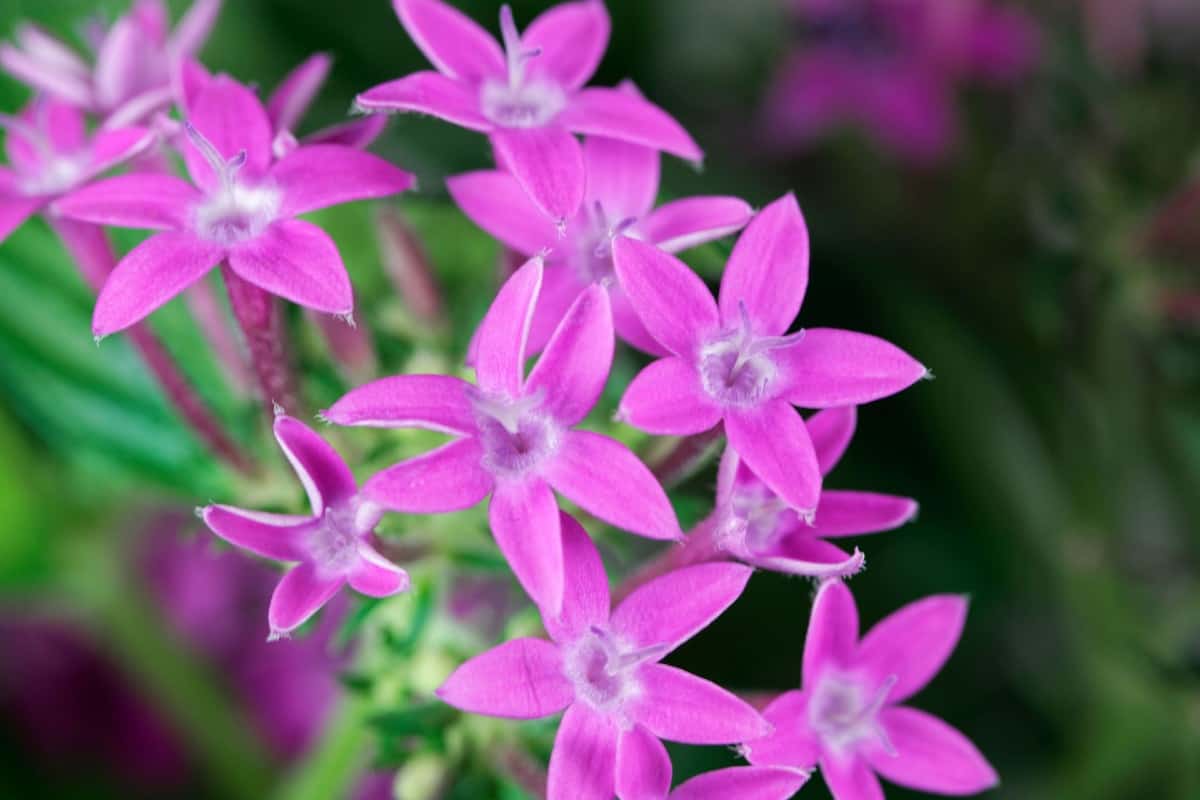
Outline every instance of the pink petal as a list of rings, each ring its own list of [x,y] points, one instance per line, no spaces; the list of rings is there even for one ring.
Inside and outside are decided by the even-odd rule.
[[[598,285],[593,285],[581,292],[562,320],[530,374],[525,388],[528,394],[541,392],[544,397],[541,407],[565,427],[573,426],[583,419],[596,403],[606,383],[613,358],[614,340],[611,309],[607,291]]]
[[[101,132],[122,129],[142,122],[156,112],[164,109],[170,105],[175,97],[175,91],[170,85],[164,85],[135,94],[112,110],[104,119],[100,128]]]
[[[170,46],[173,56],[177,58],[188,58],[199,52],[215,24],[222,4],[222,0],[193,0],[191,5],[177,24],[170,40]]]
[[[67,69],[47,69],[44,62],[11,45],[0,43],[0,66],[15,79],[35,89],[43,91],[49,95],[83,108],[90,108],[94,102],[92,90],[88,78]]]
[[[641,667],[638,674],[642,690],[633,713],[635,720],[656,736],[667,740],[690,744],[731,744],[761,737],[770,732],[771,727],[748,703],[713,683],[676,668],[661,664],[649,664]]]
[[[494,483],[490,475],[482,468],[483,451],[476,439],[470,438],[454,441],[423,455],[403,461],[376,474],[363,486],[363,493],[371,499],[392,510],[410,513],[441,513],[466,509],[476,504],[492,491]]]
[[[315,517],[323,515],[327,507],[346,501],[358,493],[355,478],[339,454],[318,434],[295,418],[281,415],[274,420],[273,432],[278,443],[305,489]]]
[[[879,781],[867,763],[856,756],[851,756],[842,761],[826,757],[821,761],[819,769],[834,800],[885,800],[885,796]]]
[[[372,115],[331,125],[302,138],[301,144],[308,145],[332,144],[364,149],[377,139],[387,125],[387,117],[378,115]]]
[[[781,369],[782,392],[789,402],[802,407],[813,408],[861,404],[895,394],[928,375],[927,369],[902,350],[883,340],[870,335],[837,329],[808,328],[801,340],[773,352]]]
[[[793,575],[817,578],[845,577],[858,573],[865,566],[865,556],[857,549],[851,555],[836,546],[807,534],[807,526],[800,522],[794,534],[785,538],[765,552],[750,554],[745,560],[763,569]]]
[[[668,754],[661,741],[639,725],[635,725],[630,729],[621,732],[617,748],[616,773],[616,793],[623,800],[662,800],[670,790],[672,775],[672,765]]]
[[[371,597],[387,597],[407,590],[411,582],[406,571],[390,562],[366,543],[359,545],[359,562],[347,575],[348,582],[355,591]]]
[[[627,219],[638,219],[645,216],[653,206],[658,193],[660,174],[660,156],[657,150],[614,139],[592,136],[585,139],[583,146],[587,182],[585,204],[589,206],[599,202],[609,220],[614,223]]]
[[[768,487],[791,507],[801,512],[813,511],[817,506],[822,483],[822,478],[809,434],[800,415],[783,400],[775,399],[756,407],[726,409],[725,428],[729,443],[745,463]]]
[[[814,686],[826,664],[845,669],[853,663],[858,639],[858,612],[853,596],[841,580],[829,580],[821,586],[814,601],[805,642],[803,661],[803,686],[808,687]]]
[[[669,800],[723,800],[727,798],[741,798],[745,800],[788,800],[806,783],[810,776],[807,772],[787,768],[767,767],[729,767],[699,775],[681,784],[669,795]]]
[[[563,223],[576,214],[582,203],[586,181],[581,145],[567,129],[556,123],[540,127],[522,128],[497,128],[491,132],[490,137],[498,158],[509,170],[543,214],[556,223]]]
[[[144,76],[144,61],[148,50],[155,45],[131,18],[125,17],[115,21],[109,29],[97,54],[93,77],[96,99],[101,108],[108,109],[114,107],[134,94]]]
[[[229,255],[228,264],[239,277],[271,293],[306,307],[332,314],[347,315],[353,310],[353,295],[349,279],[335,244],[322,229],[306,221],[291,219],[275,222],[258,236],[235,245]]]
[[[311,56],[290,72],[277,87],[268,100],[267,105],[267,113],[274,131],[294,131],[328,76],[333,60],[327,53],[318,53]]]
[[[683,199],[667,203],[649,213],[637,226],[637,230],[643,238],[667,252],[677,252],[724,237],[743,228],[754,216],[754,210],[741,199],[721,196],[704,196]]]
[[[10,195],[8,196],[0,196],[0,244],[4,241],[8,236],[44,205],[46,199],[38,197],[31,198]]]
[[[615,789],[616,754],[619,731],[609,717],[600,714],[577,702],[569,707],[559,726],[549,764],[547,800],[612,800]]]
[[[669,351],[657,342],[651,335],[639,317],[619,284],[609,284],[608,288],[612,307],[614,328],[617,336],[628,344],[650,355],[661,358],[670,355]]]
[[[499,171],[490,170],[473,172],[451,177],[446,180],[447,189],[457,205],[475,224],[502,243],[523,255],[530,256],[558,244],[559,236],[552,222],[542,215],[516,180],[511,175]]]
[[[641,430],[658,435],[690,435],[709,430],[721,420],[723,411],[702,389],[696,369],[680,357],[671,356],[651,363],[639,373],[629,385],[622,398],[617,414],[618,419]]]
[[[687,265],[650,244],[625,237],[618,237],[613,243],[613,263],[621,286],[633,307],[652,336],[672,353],[689,359],[693,357],[699,342],[720,328],[717,306],[707,286]]]
[[[824,490],[812,525],[804,533],[811,536],[822,538],[868,534],[894,529],[914,519],[918,511],[918,504],[913,499],[884,494],[833,490]]]
[[[807,419],[806,423],[822,475],[828,475],[841,459],[855,433],[857,414],[855,406],[851,405],[822,410]]]
[[[564,581],[564,566],[559,512],[551,488],[541,479],[531,477],[526,479],[500,482],[495,487],[488,514],[492,532],[500,549],[522,586],[546,616],[559,616],[563,607]]]
[[[280,216],[293,216],[352,201],[390,196],[412,188],[414,176],[378,157],[347,146],[326,144],[301,146],[287,155],[272,168],[271,176],[284,193]]]
[[[550,715],[565,709],[574,699],[573,688],[563,673],[562,657],[557,646],[542,639],[522,638],[504,643],[467,661],[452,673],[436,692],[444,702],[468,712],[515,719],[532,719]]]
[[[54,206],[54,212],[68,218],[102,225],[155,230],[183,230],[189,227],[192,209],[203,197],[191,184],[174,176],[151,173],[133,173],[114,177],[88,185],[58,200]]]
[[[794,195],[788,194],[765,207],[746,228],[736,243],[723,275],[719,295],[722,321],[728,326],[736,325],[741,317],[741,306],[745,306],[756,333],[767,336],[777,336],[786,332],[796,317],[802,304],[808,282],[809,244],[807,229]]]
[[[887,698],[890,704],[900,703],[920,690],[938,673],[953,651],[961,635],[966,618],[968,603],[963,595],[934,595],[905,606],[875,625],[863,638],[854,663],[880,683],[894,675],[898,677]]]
[[[355,106],[358,110],[369,113],[376,112],[394,113],[399,112],[411,112],[431,115],[471,130],[488,133],[494,125],[482,115],[478,91],[469,85],[432,71],[422,71],[376,86],[357,96]]]
[[[503,77],[506,73],[505,59],[499,45],[493,37],[471,19],[448,4],[434,0],[393,0],[393,6],[402,24],[417,46],[440,72],[447,76],[476,84],[489,77]]]
[[[139,321],[201,278],[225,256],[224,248],[217,244],[199,239],[189,233],[169,231],[156,234],[140,244],[125,256],[109,276],[99,294],[93,316],[92,327],[94,336],[102,337],[121,330]]]
[[[635,93],[609,88],[587,88],[575,94],[557,120],[573,132],[591,136],[603,136],[649,147],[692,161],[702,160],[703,153],[695,142],[677,121],[660,108]]]
[[[809,729],[807,719],[807,694],[798,690],[782,693],[763,710],[763,717],[775,728],[769,735],[743,744],[742,751],[750,764],[785,766],[808,770],[816,765],[821,755],[820,739]]]
[[[520,396],[524,382],[526,344],[533,312],[543,279],[543,263],[538,257],[528,261],[509,278],[501,288],[476,332],[475,355],[474,361],[477,383],[485,392],[500,394],[514,400]]]
[[[451,434],[468,435],[478,430],[467,394],[469,384],[457,377],[445,375],[402,375],[377,380],[351,390],[321,415],[334,424],[392,428],[418,427]]]
[[[571,642],[591,626],[606,624],[609,618],[610,602],[608,579],[598,551],[585,530],[574,518],[565,512],[560,512],[564,566],[564,594],[561,614],[544,618],[546,630],[556,642]]]
[[[706,627],[736,601],[744,589],[752,573],[750,568],[734,563],[706,563],[676,570],[646,583],[634,590],[613,612],[610,625],[613,631],[628,639],[631,646],[638,648],[665,645],[673,649]]]
[[[527,355],[539,354],[544,350],[568,311],[589,284],[573,269],[563,263],[547,263],[543,277],[543,282],[535,305],[527,342]],[[545,221],[545,217],[539,213],[535,214],[539,220]]]
[[[527,69],[530,76],[544,76],[566,89],[575,90],[583,86],[594,73],[608,45],[611,23],[604,3],[597,0],[582,0],[578,2],[566,2],[553,6],[532,21],[521,37],[521,46],[526,49],[539,51],[539,55],[529,60]]]
[[[231,159],[246,150],[246,161],[239,171],[239,177],[254,179],[265,174],[272,160],[271,146],[274,134],[265,109],[251,90],[223,74],[214,78],[203,87],[189,108],[188,120],[217,150],[226,159]],[[207,191],[216,189],[220,182],[212,167],[195,144],[189,140],[183,149],[189,173],[196,184]]]
[[[36,58],[45,66],[65,73],[86,77],[90,72],[90,67],[78,55],[74,50],[55,37],[33,24],[21,23],[15,29],[16,38],[25,51]]]
[[[342,577],[323,577],[312,563],[302,563],[285,574],[272,595],[268,612],[268,619],[272,638],[279,638],[287,635],[305,622],[330,599],[345,584]]]
[[[887,754],[882,748],[873,748],[867,751],[866,757],[875,771],[891,782],[920,791],[948,795],[972,795],[998,785],[999,777],[986,759],[966,736],[940,719],[916,709],[905,707],[891,707],[882,710],[879,721],[895,751]]]
[[[169,28],[169,13],[163,0],[136,0],[132,5],[129,11],[129,15],[148,38],[154,41],[164,41]]]
[[[654,539],[674,540],[682,537],[677,519],[664,490],[651,472],[627,446],[605,436],[587,431],[573,430],[567,432],[557,452],[543,468],[543,475],[556,490],[596,517],[614,526]]]
[[[134,126],[100,130],[93,136],[90,146],[91,157],[88,174],[92,176],[99,175],[141,153],[151,146],[158,137],[158,133],[151,129]]]
[[[202,512],[204,522],[214,533],[230,543],[264,557],[281,561],[300,561],[306,557],[302,539],[320,523],[311,517],[265,513],[221,505],[212,505],[204,508]]]

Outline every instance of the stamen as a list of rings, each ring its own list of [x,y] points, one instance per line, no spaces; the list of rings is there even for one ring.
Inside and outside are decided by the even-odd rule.
[[[500,26],[508,70],[509,86],[514,89],[520,87],[523,81],[525,62],[540,55],[542,51],[539,47],[522,51],[520,34],[515,23],[511,7],[505,3],[500,10]]]
[[[219,177],[224,187],[228,188],[233,185],[233,179],[237,171],[246,163],[247,153],[244,149],[230,159],[226,160],[212,143],[189,122],[184,122],[185,130],[193,145],[197,148]]]
[[[521,419],[529,412],[540,406],[544,399],[544,390],[540,388],[529,395],[513,400],[496,399],[487,395],[475,387],[468,389],[469,398],[476,411],[499,422],[510,435],[518,434]]]
[[[898,675],[893,674],[888,676],[878,690],[870,703],[859,716],[859,720],[870,719],[869,723],[884,750],[890,756],[895,757],[899,754],[878,719],[879,712],[883,707],[891,690],[898,681]]]

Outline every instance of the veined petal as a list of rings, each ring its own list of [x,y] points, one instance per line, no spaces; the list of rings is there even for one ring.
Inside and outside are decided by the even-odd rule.
[[[820,763],[819,770],[835,800],[885,800],[885,796],[879,781],[870,767],[864,760],[854,755],[842,760],[825,757]]]
[[[210,505],[201,510],[205,524],[217,535],[228,542],[264,557],[281,561],[300,561],[306,556],[301,539],[320,523],[311,517],[265,513],[221,505]]]
[[[823,490],[812,526],[800,531],[803,535],[824,538],[870,534],[894,529],[914,519],[918,510],[917,501],[908,498],[885,494],[834,490]]]
[[[281,82],[268,99],[266,109],[274,131],[278,132],[284,130],[294,131],[328,76],[332,63],[332,57],[326,53],[316,53],[308,58],[291,71]]]
[[[322,577],[314,565],[306,562],[298,565],[286,573],[273,593],[268,611],[268,619],[272,638],[279,638],[287,635],[301,625],[320,609],[345,584],[342,577]]]
[[[608,45],[611,29],[611,21],[603,2],[596,0],[582,0],[578,2],[566,2],[553,6],[532,21],[521,37],[521,44],[524,49],[538,51],[539,55],[530,59],[526,68],[529,74],[546,76],[562,87],[573,90],[581,88],[593,75]]]
[[[501,242],[519,253],[530,256],[558,244],[559,237],[553,223],[535,206],[519,183],[508,173],[492,170],[467,173],[447,178],[446,183],[449,193],[459,207],[476,225]]]
[[[771,726],[748,704],[733,694],[711,682],[674,667],[655,663],[642,666],[638,673],[643,692],[637,699],[633,714],[635,720],[656,736],[667,740],[690,744],[731,744],[764,736],[771,731]]]
[[[672,765],[668,754],[661,741],[640,725],[635,724],[632,728],[621,732],[617,749],[616,772],[616,794],[623,800],[662,800],[670,790],[672,775]]]
[[[717,307],[707,286],[686,264],[650,244],[625,237],[618,237],[613,244],[613,263],[621,286],[633,307],[652,336],[671,352],[684,358],[692,358],[703,337],[718,330],[720,325]]]
[[[376,140],[387,126],[387,116],[371,115],[328,126],[302,138],[301,144],[308,145],[332,144],[364,149]]]
[[[275,418],[273,431],[277,441],[307,493],[314,516],[321,516],[327,507],[353,497],[357,491],[356,481],[352,473],[339,454],[319,435],[295,418],[282,415]]]
[[[393,6],[402,24],[420,50],[439,71],[447,76],[476,84],[489,77],[503,77],[506,71],[504,56],[496,39],[471,19],[453,7],[438,0],[393,0]]]
[[[378,473],[366,482],[362,492],[372,500],[391,510],[409,513],[441,513],[461,510],[475,505],[492,491],[494,484],[493,477],[482,468],[483,451],[477,440],[469,438],[452,442],[423,455],[403,461]]]
[[[999,782],[999,777],[986,759],[966,736],[940,719],[917,709],[905,707],[888,707],[881,711],[879,721],[895,752],[888,753],[879,748],[867,749],[866,758],[875,771],[891,782],[920,791],[948,795],[971,795],[993,787]]]
[[[692,161],[699,161],[704,156],[698,145],[677,121],[660,108],[637,94],[618,89],[593,87],[580,91],[571,97],[568,105],[558,117],[558,121],[573,132],[591,136],[604,136],[653,148]]]
[[[490,137],[499,159],[509,170],[543,214],[556,223],[563,224],[577,212],[583,200],[586,178],[581,145],[567,129],[555,122],[541,127],[519,128],[496,128],[491,132]]]
[[[638,648],[667,645],[668,652],[689,639],[706,627],[736,601],[744,589],[752,573],[751,569],[743,565],[730,563],[705,563],[676,570],[646,583],[631,593],[612,613],[611,629],[630,641],[631,646]]]
[[[526,393],[543,393],[544,398],[541,407],[565,427],[573,426],[585,417],[595,404],[606,383],[613,358],[614,342],[611,308],[607,290],[594,284],[581,292],[562,320],[530,374],[526,384]]]
[[[807,694],[798,690],[792,690],[779,695],[763,711],[763,716],[775,729],[767,736],[749,741],[742,745],[742,752],[750,763],[757,765],[777,765],[809,770],[816,765],[821,755],[820,739],[807,727]]]
[[[46,199],[39,197],[32,198],[14,195],[0,196],[0,244],[4,241],[7,237],[45,204]]]
[[[474,363],[478,385],[486,392],[498,393],[513,399],[521,395],[524,379],[526,347],[533,312],[540,290],[543,274],[543,262],[535,257],[527,262],[510,277],[500,289],[476,333],[475,356]]]
[[[469,384],[457,377],[445,375],[401,375],[376,380],[350,391],[321,415],[334,424],[391,428],[417,427],[451,434],[468,435],[475,433],[477,428],[467,392]]]
[[[594,711],[582,704],[576,703],[569,707],[559,726],[549,764],[547,800],[612,800],[615,788],[616,754],[619,730],[611,719]]]
[[[280,216],[294,216],[330,206],[363,199],[386,197],[412,188],[414,181],[413,175],[376,156],[347,146],[326,144],[302,146],[287,155],[272,168],[271,176],[283,192]]]
[[[822,478],[808,432],[799,414],[783,400],[773,399],[757,407],[727,409],[725,413],[725,429],[730,444],[750,469],[774,492],[790,506],[803,513],[817,508],[822,482]]]
[[[874,336],[839,329],[813,328],[806,330],[802,340],[772,352],[781,368],[782,394],[788,401],[801,407],[814,408],[862,404],[895,394],[929,374],[927,369],[898,347]]]
[[[794,195],[789,193],[766,207],[747,226],[735,245],[722,278],[719,295],[722,321],[728,326],[738,325],[744,305],[756,333],[765,336],[778,336],[786,332],[798,314],[807,288],[809,265],[809,238],[804,220]]]
[[[673,540],[681,538],[682,534],[673,509],[662,487],[650,471],[627,446],[609,438],[589,431],[572,430],[567,432],[558,450],[543,468],[543,475],[556,490],[598,518],[614,526],[654,539]]]
[[[669,800],[717,800],[721,798],[743,798],[747,800],[788,800],[806,783],[810,776],[807,771],[778,767],[753,767],[730,767],[701,774],[681,784],[669,795]]]
[[[199,239],[189,233],[169,231],[154,235],[136,247],[124,257],[109,276],[99,294],[93,315],[92,327],[94,336],[102,337],[121,330],[139,321],[198,280],[224,257],[226,251],[220,245]]]
[[[205,84],[189,107],[188,120],[216,149],[224,159],[232,159],[244,150],[246,154],[246,161],[239,170],[239,176],[255,179],[265,174],[272,160],[271,146],[274,134],[265,109],[251,90],[226,76],[221,75],[213,78]],[[221,183],[212,166],[194,143],[190,141],[182,148],[189,173],[196,184],[206,190],[216,189]]]
[[[406,571],[383,557],[369,545],[362,543],[358,547],[359,562],[347,575],[348,582],[355,591],[371,597],[387,597],[405,591],[409,588],[410,580]]]
[[[497,482],[489,509],[489,521],[496,542],[522,586],[546,616],[558,616],[563,608],[564,577],[563,547],[558,507],[549,486],[540,478],[530,477],[523,480]]]
[[[103,225],[154,230],[183,230],[188,228],[192,209],[202,198],[200,192],[186,181],[170,175],[151,173],[136,173],[117,176],[93,183],[63,197],[54,204],[54,212],[71,219]]]
[[[229,254],[228,263],[235,273],[244,280],[294,303],[322,312],[345,315],[353,311],[353,293],[345,267],[334,243],[322,229],[306,221],[289,219],[274,222],[258,236],[235,245]]]
[[[803,684],[806,688],[814,686],[826,664],[831,664],[840,668],[847,668],[853,663],[858,639],[858,614],[853,595],[841,580],[829,580],[821,586],[814,601],[805,642],[803,661]]]
[[[618,408],[617,418],[641,430],[658,435],[689,435],[709,430],[721,420],[724,411],[702,390],[697,370],[690,364],[675,355],[651,363],[637,375],[627,388]]]
[[[506,642],[465,662],[435,692],[446,703],[468,712],[515,719],[532,719],[550,715],[565,709],[574,699],[573,687],[563,673],[562,658],[558,647],[542,639],[522,638]]]
[[[754,210],[744,201],[738,198],[719,196],[702,196],[681,199],[667,203],[652,211],[637,224],[637,229],[644,238],[666,252],[673,253],[724,237],[743,228],[754,217]]]
[[[822,410],[807,419],[806,423],[822,475],[828,475],[841,459],[849,445],[856,428],[857,413],[855,406],[849,405]]]
[[[655,149],[601,136],[591,136],[584,139],[583,150],[587,181],[585,205],[599,204],[611,222],[645,217],[653,206],[658,193],[660,177],[660,155]]]
[[[477,89],[433,71],[422,71],[376,86],[357,96],[355,106],[358,110],[369,113],[386,113],[409,112],[427,114],[474,131],[487,132],[493,128],[492,123],[483,115]]]
[[[887,697],[889,705],[902,702],[923,688],[940,670],[953,651],[962,633],[969,603],[963,595],[934,595],[905,606],[875,625],[862,639],[854,663],[881,683],[893,674],[898,678]]]

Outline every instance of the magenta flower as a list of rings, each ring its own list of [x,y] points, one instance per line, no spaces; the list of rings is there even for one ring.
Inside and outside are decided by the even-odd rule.
[[[661,739],[694,744],[721,744],[764,735],[770,728],[750,705],[715,684],[658,662],[709,624],[738,598],[751,575],[747,567],[731,564],[703,564],[676,571],[643,585],[611,612],[607,578],[599,554],[581,526],[570,515],[562,514],[562,544],[568,576],[561,615],[542,615],[552,641],[530,638],[511,640],[462,664],[436,692],[446,703],[469,712],[516,719],[532,719],[566,711],[558,730],[549,767],[548,800],[610,800],[615,794],[623,800],[667,797],[673,771]]]
[[[617,416],[637,427],[653,434],[688,435],[708,430],[723,420],[730,447],[787,505],[806,515],[816,509],[822,478],[809,433],[793,405],[818,408],[865,403],[900,391],[927,374],[926,369],[898,348],[873,336],[841,330],[820,328],[784,335],[800,308],[807,287],[809,247],[806,228],[794,196],[788,194],[761,211],[740,236],[724,272],[717,304],[704,284],[684,263],[649,244],[624,236],[614,242],[614,265],[621,284],[649,333],[672,355],[649,364],[629,385]]]
[[[541,296],[532,320],[528,346],[531,352],[540,351],[572,302],[584,288],[596,282],[609,289],[616,333],[629,344],[658,355],[666,355],[641,323],[613,276],[612,245],[616,237],[627,236],[653,243],[668,252],[676,252],[738,231],[752,218],[753,210],[742,200],[731,197],[696,197],[673,201],[653,210],[659,183],[659,153],[652,149],[602,137],[587,137],[583,146],[586,182],[583,204],[561,232],[539,212],[516,179],[502,171],[478,171],[446,180],[451,196],[475,223],[512,249],[527,256],[546,252],[546,270]]]
[[[294,418],[279,415],[274,424],[275,437],[307,492],[313,514],[308,517],[264,513],[219,505],[207,506],[199,511],[209,528],[224,540],[269,559],[300,563],[287,572],[274,592],[268,613],[271,639],[287,636],[316,612],[347,583],[358,592],[374,597],[385,597],[408,589],[408,574],[382,557],[371,545],[370,537],[384,510],[360,494],[353,475],[339,455],[320,436]]]
[[[865,559],[858,549],[851,555],[825,539],[881,532],[898,527],[914,518],[919,507],[913,499],[874,493],[823,489],[811,521],[806,520],[784,502],[746,466],[733,448],[727,448],[719,467],[714,536],[716,546],[750,565],[786,573],[816,577],[850,575],[861,569]],[[857,415],[853,405],[821,411],[805,422],[822,476],[827,475],[837,464],[853,436]]]
[[[702,157],[699,147],[672,117],[639,96],[612,88],[582,88],[594,72],[607,46],[611,23],[601,0],[584,0],[556,5],[533,21],[523,35],[518,32],[509,6],[503,6],[499,15],[504,48],[467,16],[438,0],[392,0],[401,23],[437,71],[423,71],[372,88],[357,97],[356,106],[366,112],[415,112],[429,114],[490,136],[499,164],[512,173],[539,209],[559,224],[573,217],[584,198],[585,170],[581,147],[571,132],[621,139],[696,161]]]
[[[626,446],[600,434],[574,429],[596,402],[607,378],[613,354],[612,316],[607,292],[595,285],[584,290],[569,309],[527,379],[525,375],[526,341],[545,272],[540,258],[528,262],[505,283],[479,328],[476,367],[477,388],[453,376],[409,375],[386,378],[351,391],[323,415],[336,424],[387,427],[422,427],[456,436],[452,442],[425,455],[399,463],[372,477],[365,486],[365,495],[389,509],[414,513],[441,513],[470,507],[491,494],[489,521],[496,541],[523,587],[543,609],[555,614],[563,600],[563,557],[554,489],[609,524],[655,539],[677,539],[683,536],[666,494],[651,472]]]
[[[142,319],[223,262],[244,281],[298,304],[331,314],[348,315],[353,306],[350,282],[335,244],[319,227],[294,217],[320,208],[359,199],[382,197],[403,191],[412,185],[413,176],[370,154],[340,145],[302,146],[274,164],[272,157],[272,126],[264,108],[250,90],[223,75],[213,80],[199,95],[190,109],[189,146],[183,154],[194,185],[172,175],[132,174],[105,180],[60,200],[54,208],[64,216],[98,224],[159,230],[120,261],[100,293],[93,317],[93,334],[102,338]]]
[[[89,31],[96,62],[90,65],[70,47],[31,24],[17,29],[17,45],[0,44],[0,67],[15,78],[62,101],[106,118],[105,126],[121,126],[143,119],[150,113],[169,104],[173,98],[172,83],[181,62],[198,52],[214,25],[222,0],[196,0],[172,32],[169,28],[169,14],[163,0],[134,0],[130,11],[106,29],[98,26]]]
[[[936,717],[900,704],[922,689],[947,660],[961,635],[968,604],[962,596],[932,596],[902,608],[876,625],[860,642],[857,610],[851,592],[841,581],[833,580],[821,586],[813,607],[803,657],[803,688],[781,694],[763,713],[775,727],[770,735],[744,745],[745,756],[755,765],[784,765],[807,768],[817,764],[835,800],[880,800],[883,796],[876,773],[901,786],[944,795],[969,795],[995,786],[999,779],[990,765],[965,736]]]
[[[752,766],[724,768],[699,775],[681,784],[670,793],[669,800],[729,800],[736,797],[745,800],[789,800],[809,779],[810,773],[804,770],[784,767],[761,767]]]

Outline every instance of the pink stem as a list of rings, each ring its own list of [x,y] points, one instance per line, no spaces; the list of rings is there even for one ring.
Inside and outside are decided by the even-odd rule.
[[[253,379],[247,365],[245,356],[211,283],[207,280],[202,280],[191,287],[185,294],[188,306],[235,389],[243,393],[249,392]]]
[[[267,412],[273,416],[276,405],[294,414],[300,412],[294,374],[290,365],[284,321],[278,301],[274,296],[242,279],[226,266],[222,264],[222,271],[233,312],[241,328]]]
[[[684,542],[671,546],[638,569],[617,586],[613,598],[614,606],[639,587],[658,577],[687,566],[713,561],[726,560],[727,557],[717,544],[715,537],[717,524],[716,515],[711,515],[696,525]]]
[[[370,335],[360,319],[352,324],[335,316],[309,311],[306,316],[320,329],[335,360],[346,376],[356,383],[364,382],[375,375],[377,364],[376,351]]]
[[[424,247],[397,210],[381,206],[375,214],[375,224],[383,263],[386,273],[412,313],[420,320],[431,325],[441,325],[444,321],[441,294]]]
[[[652,471],[666,489],[677,486],[693,475],[712,458],[723,435],[723,427],[718,425],[708,431],[682,438],[669,451],[649,465]]]

